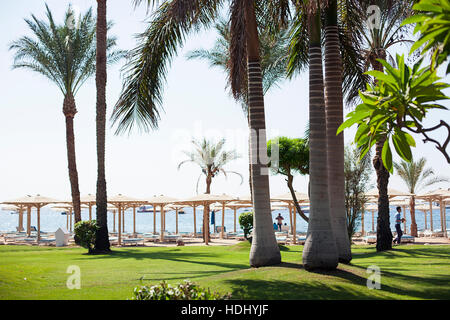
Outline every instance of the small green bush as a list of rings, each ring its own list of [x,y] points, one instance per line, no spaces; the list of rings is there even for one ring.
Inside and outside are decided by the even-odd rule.
[[[81,246],[84,248],[88,249],[89,253],[92,253],[93,251],[96,239],[96,234],[98,227],[95,220],[90,221],[81,221],[75,224],[74,228],[75,236],[75,240],[76,244]]]
[[[242,213],[239,217],[239,223],[241,227],[244,231],[244,234],[245,238],[250,240],[249,237],[248,237],[251,232],[253,228],[253,212],[249,211],[251,212],[246,212]]]
[[[187,280],[174,287],[163,280],[159,285],[155,285],[150,287],[146,286],[139,286],[134,289],[134,295],[130,300],[228,300],[232,297],[230,293],[223,295],[216,292],[211,293],[209,289],[201,288],[195,284]]]

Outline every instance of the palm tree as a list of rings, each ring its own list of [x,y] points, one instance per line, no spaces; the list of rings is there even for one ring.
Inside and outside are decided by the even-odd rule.
[[[216,143],[209,141],[204,138],[202,141],[193,140],[192,143],[195,151],[184,151],[188,158],[189,159],[182,161],[178,166],[178,170],[184,163],[194,163],[198,165],[202,171],[197,180],[196,189],[198,194],[198,186],[201,178],[204,174],[206,178],[206,190],[205,194],[211,194],[211,184],[214,177],[215,177],[222,172],[226,178],[228,173],[232,173],[240,176],[242,181],[242,175],[233,171],[226,171],[224,168],[228,163],[239,158],[239,155],[234,151],[224,151],[223,149],[225,142],[225,138]],[[203,235],[205,243],[208,244],[210,240],[209,237],[209,206],[204,208],[204,222]]]
[[[422,157],[417,161],[412,160],[411,162],[407,162],[403,161],[399,163],[394,163],[394,166],[397,172],[397,173],[406,185],[410,193],[414,194],[424,188],[432,185],[437,183],[446,182],[450,180],[445,177],[440,176],[436,176],[432,168],[425,168],[426,164],[426,159]],[[417,226],[415,216],[415,196],[413,195],[410,199],[411,228],[411,235],[417,238]]]
[[[312,10],[309,23],[309,53],[310,59],[309,63],[310,89],[309,97],[310,133],[309,139],[310,155],[310,211],[307,237],[303,252],[303,263],[306,270],[321,269],[335,269],[338,264],[338,251],[331,224],[331,220],[328,187],[327,152],[327,142],[323,76],[322,59],[321,36],[320,9],[319,4],[316,0],[308,10]]]
[[[287,30],[280,30],[272,34],[268,32],[269,28],[265,23],[264,15],[259,14],[258,24],[260,37],[261,57],[261,66],[263,90],[264,95],[273,87],[278,86],[279,82],[285,79],[287,75],[286,69],[288,55],[286,54],[289,44]],[[231,59],[229,50],[231,38],[231,32],[228,22],[222,18],[215,24],[215,28],[219,35],[219,37],[216,41],[213,48],[209,50],[200,49],[189,52],[187,56],[188,59],[200,59],[209,62],[210,66],[216,66],[221,68],[227,73],[228,77],[227,87],[230,87],[230,76]],[[248,105],[247,70],[243,68],[241,93],[235,98],[242,106],[244,113],[248,121]],[[251,164],[249,160],[249,179],[250,193],[252,193],[251,176]],[[250,156],[250,146],[249,148],[249,158]]]
[[[153,14],[149,26],[145,32],[139,36],[141,44],[130,53],[130,60],[125,70],[124,88],[112,116],[113,122],[118,125],[116,133],[128,132],[137,125],[140,129],[147,130],[157,128],[162,101],[162,91],[168,64],[188,34],[200,28],[210,27],[217,19],[225,0],[194,0],[190,1],[176,0],[162,2]],[[230,0],[230,28],[231,32],[230,51],[230,77],[231,89],[235,97],[240,95],[243,82],[243,70],[247,69],[248,89],[248,97],[251,149],[253,199],[254,209],[254,234],[250,256],[250,265],[257,267],[281,263],[281,257],[273,229],[270,208],[270,197],[267,164],[261,163],[257,156],[262,155],[266,158],[267,152],[265,129],[264,100],[262,85],[259,44],[254,0]],[[159,3],[155,0],[146,0],[149,5]],[[144,0],[135,0],[136,5]]]
[[[337,130],[343,121],[343,92],[342,85],[343,81],[342,72],[342,59],[340,51],[340,41],[339,37],[337,8],[338,0],[330,0],[325,11],[326,15],[324,33],[325,31],[325,83],[326,128],[327,136],[327,148],[328,170],[328,185],[330,201],[330,210],[333,230],[339,255],[339,262],[349,263],[352,258],[350,242],[349,238],[346,233],[348,229],[347,222],[345,200],[344,148],[344,134],[336,135]]]
[[[107,45],[107,0],[97,0],[97,44],[96,67],[96,83],[97,93],[96,116],[97,153],[97,177],[96,200],[96,216],[98,227],[96,237],[95,250],[98,252],[110,252],[110,247],[107,223],[107,190],[105,172],[105,151],[106,129],[106,90],[107,74],[106,67],[107,61],[106,57]]]
[[[25,21],[34,34],[35,38],[23,37],[11,44],[10,49],[15,51],[13,68],[22,68],[36,72],[44,76],[57,85],[64,97],[63,112],[66,122],[66,138],[69,174],[73,206],[75,215],[75,222],[81,221],[80,197],[76,160],[74,128],[74,118],[77,112],[75,96],[86,80],[94,74],[96,53],[95,36],[96,28],[95,19],[90,9],[76,21],[71,7],[65,12],[65,25],[56,25],[51,11],[46,4],[46,11],[47,21],[38,20],[33,14],[31,20],[27,19]],[[105,49],[109,49],[108,63],[116,62],[124,54],[120,51],[114,52],[109,51],[116,45],[116,38],[109,38]]]

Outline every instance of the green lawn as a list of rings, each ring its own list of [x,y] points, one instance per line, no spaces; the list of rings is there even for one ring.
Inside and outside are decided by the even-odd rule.
[[[231,247],[217,247],[193,246],[165,248],[161,247],[135,247],[115,249],[111,255],[88,256],[83,248],[61,248],[18,246],[0,246],[0,299],[126,299],[131,297],[133,288],[141,283],[146,284],[154,284],[164,279],[173,284],[189,279],[201,285],[224,293],[230,291],[235,299],[450,299],[450,246],[400,246],[389,252],[376,253],[374,246],[366,247],[353,247],[353,259],[351,265],[340,264],[338,270],[333,272],[306,272],[301,265],[301,254],[302,246],[282,247],[282,264],[278,266],[253,269],[248,267],[249,243],[242,243]],[[381,290],[369,290],[366,286],[367,277],[366,268],[371,265],[377,265],[381,270]],[[69,275],[66,271],[69,265],[78,265],[81,270],[81,290],[67,290],[66,282]]]

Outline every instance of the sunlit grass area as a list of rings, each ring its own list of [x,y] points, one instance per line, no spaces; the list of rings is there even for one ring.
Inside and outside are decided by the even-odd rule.
[[[86,250],[79,248],[61,248],[18,246],[0,246],[0,299],[131,299],[134,286],[155,284],[163,280],[175,284],[187,279],[218,292],[231,292],[234,299],[450,299],[450,246],[424,246],[412,245],[400,246],[389,252],[377,253],[374,247],[353,247],[353,259],[350,265],[340,264],[337,271],[329,272],[308,272],[301,266],[301,256],[302,246],[281,247],[283,261],[281,265],[256,269],[248,268],[249,244],[245,242],[234,246],[223,247],[217,246],[156,247],[116,248],[111,255],[86,255]],[[372,265],[378,266],[381,271],[381,290],[368,289],[366,283],[369,276],[365,269]],[[69,290],[66,285],[68,277],[67,268],[72,265],[78,266],[81,271],[81,289]]]

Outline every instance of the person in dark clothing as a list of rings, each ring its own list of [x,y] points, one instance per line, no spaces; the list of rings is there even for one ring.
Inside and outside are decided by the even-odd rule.
[[[405,222],[405,218],[401,218],[401,207],[399,206],[396,208],[397,212],[395,215],[395,228],[397,233],[397,237],[392,241],[395,243],[400,244],[401,242],[401,238],[403,234],[403,233],[401,229],[401,223]]]
[[[284,219],[281,215],[281,213],[279,213],[279,214],[276,218],[278,226],[278,231],[280,231],[281,233],[282,229],[282,222]]]

